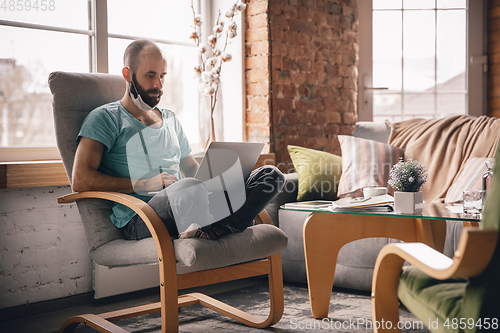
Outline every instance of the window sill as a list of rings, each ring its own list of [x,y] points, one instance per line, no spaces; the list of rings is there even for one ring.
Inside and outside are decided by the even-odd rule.
[[[4,162],[0,163],[0,188],[5,189],[38,187],[53,186],[62,186],[69,185],[69,183],[62,161],[58,160],[49,160],[46,161],[12,162]],[[256,164],[256,168],[265,165],[275,165],[275,157],[272,152],[267,154],[262,154]]]
[[[4,162],[0,163],[0,188],[6,189],[53,186],[58,186],[69,185],[69,183],[62,161],[58,160],[49,160],[45,161],[13,162]]]

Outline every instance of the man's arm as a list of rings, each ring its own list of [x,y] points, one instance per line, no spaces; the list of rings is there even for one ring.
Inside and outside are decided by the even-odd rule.
[[[133,188],[131,178],[123,178],[111,176],[103,173],[98,170],[105,147],[101,142],[84,137],[82,137],[77,148],[73,169],[72,185],[74,192],[91,191],[110,191],[126,193],[131,193],[135,191],[155,191],[172,184],[177,181],[177,177],[164,173],[149,179],[137,181]]]
[[[180,162],[180,167],[183,174],[187,177],[194,177],[199,167],[198,163],[191,154],[183,158]]]

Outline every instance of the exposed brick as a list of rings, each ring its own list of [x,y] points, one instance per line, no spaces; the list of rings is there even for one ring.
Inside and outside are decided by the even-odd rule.
[[[330,111],[338,111],[342,112],[346,111],[347,107],[347,105],[346,101],[337,99],[331,100],[333,99],[324,99],[323,102],[325,110]]]
[[[246,114],[246,119],[247,123],[258,124],[268,125],[269,123],[269,113],[267,112],[258,112],[251,110],[253,111],[248,111]]]
[[[281,1],[269,1],[269,12],[271,16],[272,17],[281,15],[283,11],[283,2]]]
[[[300,71],[303,72],[310,72],[311,68],[311,62],[310,60],[306,60],[302,59],[298,61],[298,66]]]
[[[283,38],[284,32],[281,30],[276,29],[272,29],[271,32],[271,38],[272,42],[283,42]]]
[[[267,41],[259,41],[257,42],[252,42],[248,44],[250,47],[250,51],[248,55],[257,55],[268,54],[269,52],[269,42]]]
[[[268,27],[262,27],[264,28],[251,29],[247,29],[246,32],[246,40],[247,42],[260,41],[267,41],[269,37]]]
[[[353,125],[356,123],[357,117],[353,114],[355,113],[346,112],[344,113],[342,113],[342,122],[345,124],[349,125]]]
[[[299,85],[298,90],[298,92],[299,96],[304,97],[310,97],[311,95],[311,90],[309,86],[307,85]]]
[[[260,82],[248,84],[246,86],[246,91],[247,95],[268,95],[269,93],[269,83],[265,81]]]
[[[268,1],[266,0],[264,1],[257,1],[247,2],[246,14],[247,16],[251,16],[264,13],[267,13],[268,9]]]
[[[252,124],[247,124],[247,136],[249,139],[249,141],[254,141],[259,142],[262,140],[268,140],[269,138],[269,127],[268,125]]]
[[[314,24],[310,22],[297,20],[292,20],[289,24],[291,30],[294,31],[301,33],[309,34],[311,35],[315,32],[315,28]]]
[[[267,55],[262,55],[258,56],[246,57],[245,62],[246,69],[252,69],[265,68],[267,69],[269,64],[268,57]]]
[[[327,124],[324,131],[326,135],[335,135],[339,134],[339,132],[340,126],[337,124]]]
[[[268,8],[270,28],[268,35],[257,37],[256,31],[249,37],[246,46],[247,56],[271,53],[268,68],[270,75],[266,78],[273,82],[251,82],[250,77],[254,79],[257,75],[249,76],[248,69],[254,69],[258,60],[247,61],[247,91],[250,96],[266,96],[270,90],[272,129],[273,137],[269,139],[280,169],[287,169],[290,159],[285,146],[292,144],[337,153],[341,153],[337,135],[352,133],[356,119],[358,63],[358,32],[357,3],[351,0],[288,0],[286,1],[268,1]],[[248,26],[264,24],[264,20],[249,16],[260,15],[247,14]],[[265,36],[269,38],[271,43],[267,48],[257,44],[257,39]],[[262,132],[249,135],[248,140],[266,135]],[[257,121],[259,115],[255,114],[248,117]],[[258,101],[249,99],[248,105]],[[252,128],[249,123],[248,130]]]
[[[297,69],[297,64],[296,60],[288,58],[289,57],[284,57],[283,60],[283,70],[288,71]]]
[[[267,68],[263,68],[265,69],[252,69],[246,72],[247,78],[251,83],[254,83],[264,81],[269,79],[269,72]]]
[[[316,115],[316,123],[319,124],[325,124],[329,121],[327,121],[327,116],[325,112],[317,112]]]
[[[307,74],[301,73],[297,73],[293,72],[295,73],[290,73],[290,82],[294,84],[305,84],[307,81]]]
[[[272,16],[270,20],[271,29],[276,29],[284,31],[289,29],[289,23],[285,17],[283,16]]]
[[[283,86],[283,93],[284,97],[293,99],[297,94],[297,89],[294,85],[290,84],[286,84],[284,85]]]
[[[248,17],[247,18],[247,25],[248,29],[254,29],[266,27],[268,26],[268,15],[264,13],[265,14],[259,14]]]
[[[248,98],[247,107],[249,110],[258,111],[268,111],[269,109],[269,97],[267,96],[254,96],[250,98]]]
[[[290,79],[290,73],[289,71],[273,70],[273,80],[278,81],[289,81]]]
[[[285,111],[283,114],[283,122],[285,122],[289,125],[287,126],[294,126],[299,124],[301,119],[298,113],[292,110],[291,106],[289,109],[284,109]]]
[[[342,117],[341,112],[337,111],[325,110],[327,111],[326,113],[327,123],[332,124],[340,124],[342,121]]]
[[[273,109],[276,110],[285,110],[285,111],[294,109],[293,108],[293,99],[289,98],[273,98],[273,103],[272,101]]]

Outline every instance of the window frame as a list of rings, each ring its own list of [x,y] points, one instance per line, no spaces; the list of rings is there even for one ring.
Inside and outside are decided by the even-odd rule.
[[[466,51],[467,67],[466,71],[467,99],[467,114],[474,116],[486,115],[486,99],[487,87],[486,83],[487,59],[485,55],[487,50],[486,35],[486,7],[482,1],[473,1],[467,0],[467,16]],[[373,1],[370,0],[366,1],[358,1],[359,37],[358,100],[358,121],[373,121],[373,91],[379,89],[385,89],[382,87],[373,87],[372,64],[373,64],[372,49],[372,23]]]

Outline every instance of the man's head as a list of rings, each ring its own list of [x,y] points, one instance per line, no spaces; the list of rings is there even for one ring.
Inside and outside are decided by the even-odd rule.
[[[154,42],[147,40],[137,40],[130,44],[125,51],[124,56],[124,67],[122,72],[124,77],[129,84],[129,93],[132,100],[139,109],[145,110],[149,107],[152,108],[158,104],[161,98],[164,78],[167,72],[167,64],[162,52]]]

